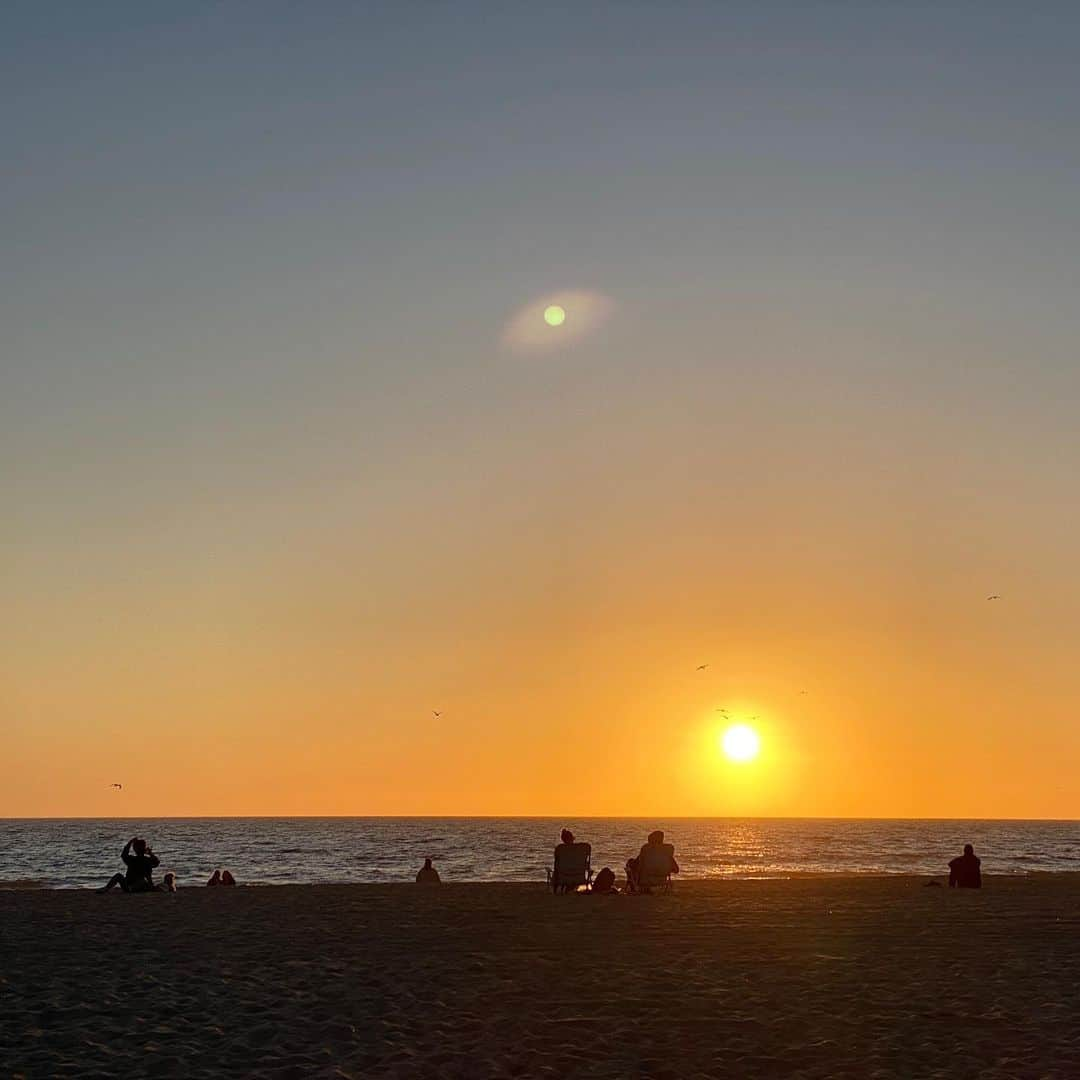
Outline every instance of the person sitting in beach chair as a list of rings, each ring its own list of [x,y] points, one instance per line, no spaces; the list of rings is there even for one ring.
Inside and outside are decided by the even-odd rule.
[[[105,893],[118,886],[125,892],[150,892],[156,890],[151,876],[153,869],[159,866],[160,862],[144,839],[135,837],[129,840],[122,849],[121,858],[126,868],[125,872],[115,874],[99,892]]]
[[[648,893],[656,886],[666,891],[671,887],[671,875],[679,873],[679,867],[674,856],[674,845],[664,842],[664,833],[659,829],[649,835],[647,843],[642,847],[638,857],[629,859],[626,865],[627,887],[629,892]]]
[[[554,893],[576,891],[582,886],[589,890],[592,881],[591,858],[591,845],[586,843],[577,843],[570,829],[563,829],[561,835],[562,842],[554,849],[554,860],[553,869],[547,869],[547,880]]]
[[[440,876],[434,866],[431,858],[426,858],[423,867],[417,872],[415,880],[417,884],[441,884]]]
[[[962,855],[949,861],[949,888],[981,888],[981,860],[975,856],[972,844],[965,844]]]

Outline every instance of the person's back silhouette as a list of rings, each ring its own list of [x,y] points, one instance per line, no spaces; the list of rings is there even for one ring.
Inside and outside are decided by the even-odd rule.
[[[965,844],[963,854],[949,862],[950,875],[949,882],[949,888],[981,888],[981,860],[975,856],[972,844]]]
[[[641,849],[638,857],[627,860],[626,869],[628,890],[632,892],[650,891],[651,886],[668,882],[672,874],[678,874],[680,869],[674,855],[674,845],[665,843],[663,830],[656,830],[648,835],[647,842]]]
[[[555,893],[576,892],[582,886],[589,887],[592,878],[591,863],[591,845],[583,842],[577,842],[571,830],[563,828],[560,834],[560,843],[555,847],[553,855],[553,868],[547,871],[549,883]]]
[[[433,864],[431,858],[426,858],[423,866],[416,874],[416,883],[423,884],[440,884],[440,879],[439,875]]]

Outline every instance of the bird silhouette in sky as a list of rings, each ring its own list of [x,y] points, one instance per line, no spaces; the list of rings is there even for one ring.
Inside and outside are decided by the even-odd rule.
[[[702,664],[697,667],[696,670],[698,671],[702,671],[706,669],[710,665],[706,664]]]
[[[801,695],[805,695],[808,694],[808,690],[803,689],[798,692],[800,696]]]
[[[441,711],[436,710],[432,710],[433,717],[437,719],[441,717]]]
[[[987,597],[989,601],[1001,599],[1001,596],[998,594],[994,594]]]
[[[122,790],[122,784],[118,783],[113,783],[109,785],[110,787],[118,790]]]

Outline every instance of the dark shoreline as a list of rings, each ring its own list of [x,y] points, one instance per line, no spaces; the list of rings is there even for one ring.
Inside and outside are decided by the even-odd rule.
[[[742,875],[676,878],[673,891],[684,889],[717,888],[732,885],[811,881],[880,881],[907,882],[925,886],[934,881],[946,887],[948,876],[947,871],[939,875],[879,872],[819,871],[804,871],[779,874]],[[251,889],[327,889],[390,890],[416,887],[410,881],[385,881],[381,882],[242,882],[237,887]],[[983,874],[984,888],[992,888],[995,883],[1040,880],[1080,881],[1080,871],[1036,871]],[[0,881],[0,892],[17,893],[32,892],[97,893],[94,887],[43,884],[40,879],[26,879],[9,882]],[[443,881],[442,888],[499,888],[548,891],[544,882],[537,880],[500,881],[480,880]],[[203,891],[205,883],[181,884],[178,892]]]

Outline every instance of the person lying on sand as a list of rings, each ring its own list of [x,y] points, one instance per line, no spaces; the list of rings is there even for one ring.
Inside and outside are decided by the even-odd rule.
[[[965,844],[962,855],[949,861],[949,888],[981,888],[981,860],[975,856],[972,844]]]
[[[440,884],[441,879],[437,871],[434,867],[431,858],[426,858],[423,867],[417,872],[415,880],[419,884]]]
[[[630,892],[648,891],[651,883],[642,881],[642,874],[647,866],[649,878],[656,876],[666,877],[680,872],[678,864],[674,857],[674,845],[665,844],[663,830],[657,830],[649,834],[646,844],[641,847],[638,857],[629,859],[626,864],[627,887]]]
[[[227,869],[223,871],[217,868],[207,882],[207,887],[228,886],[236,886],[236,881],[232,874]]]
[[[118,886],[125,892],[146,892],[155,891],[152,875],[153,869],[159,866],[160,862],[144,839],[135,837],[126,842],[121,854],[121,858],[126,867],[125,873],[116,873],[99,892],[105,893]]]

